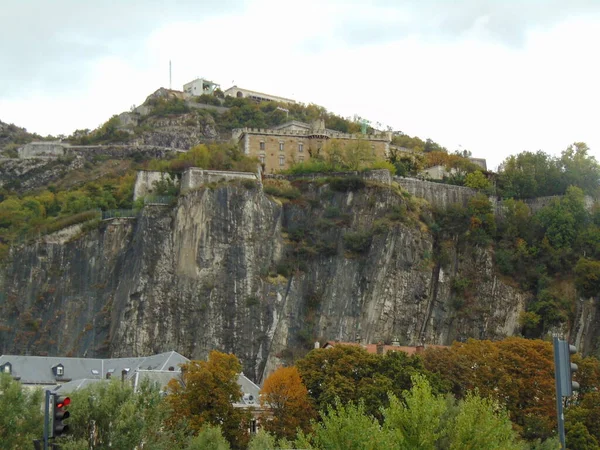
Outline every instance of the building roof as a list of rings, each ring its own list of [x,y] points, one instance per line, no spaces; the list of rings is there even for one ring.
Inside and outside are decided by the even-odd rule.
[[[36,356],[0,355],[0,366],[10,362],[12,376],[19,379],[22,384],[55,386],[54,391],[64,393],[73,392],[99,382],[107,381],[106,373],[111,373],[110,378],[121,379],[122,371],[125,371],[125,379],[132,383],[135,390],[145,380],[158,383],[161,388],[166,387],[170,380],[181,375],[180,365],[187,363],[189,359],[174,351],[143,357],[97,359],[91,358],[51,357]],[[258,404],[260,388],[242,373],[239,373],[237,381],[243,393],[242,398],[233,406],[244,407]],[[61,364],[64,368],[64,375],[56,378],[53,368]]]
[[[23,384],[57,384],[57,378],[51,369],[61,363],[64,368],[64,375],[59,379],[64,381],[88,379],[103,379],[109,373],[121,376],[121,371],[126,370],[128,378],[132,377],[136,370],[167,370],[171,366],[175,371],[179,371],[179,365],[187,362],[190,360],[174,351],[143,357],[98,359],[92,358],[53,357],[9,355],[0,355],[0,365],[10,361],[13,376],[18,377]]]
[[[237,402],[233,405],[239,407],[244,407],[256,405],[260,405],[259,399],[260,387],[254,383],[249,379],[242,373],[239,373],[237,381],[243,393],[242,398]]]
[[[296,101],[292,99],[287,98],[275,95],[263,93],[239,87],[235,85],[223,91],[227,95],[230,91],[237,90],[241,91],[248,95],[268,99],[270,98],[273,99],[281,100],[288,103],[296,103]]]

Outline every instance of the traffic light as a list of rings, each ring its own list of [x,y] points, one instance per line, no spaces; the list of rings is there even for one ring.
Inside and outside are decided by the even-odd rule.
[[[69,425],[62,422],[70,417],[70,413],[65,409],[71,402],[70,398],[65,396],[60,396],[57,394],[52,394],[53,401],[52,416],[52,423],[50,428],[51,432],[50,437],[59,437],[64,434],[66,434],[69,430]]]
[[[571,362],[571,355],[577,352],[577,348],[566,341],[554,337],[555,355],[555,376],[557,380],[557,385],[560,384],[560,393],[562,397],[567,397],[573,395],[573,391],[579,390],[579,383],[578,383],[572,379],[574,373],[578,370],[578,366]]]

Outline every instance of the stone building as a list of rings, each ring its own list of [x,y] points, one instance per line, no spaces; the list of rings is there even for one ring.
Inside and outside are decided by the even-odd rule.
[[[232,134],[233,141],[241,147],[246,155],[257,157],[263,166],[265,172],[270,173],[287,169],[294,163],[307,162],[311,157],[321,153],[334,138],[342,148],[352,144],[356,145],[360,144],[369,146],[375,157],[382,160],[388,155],[391,139],[391,133],[386,132],[377,134],[350,134],[324,128],[324,121],[321,119],[309,124],[297,121],[291,121],[275,127],[266,129],[249,128],[235,129]]]
[[[273,101],[283,103],[296,103],[294,100],[287,98],[272,95],[258,92],[238,87],[235,85],[230,88],[224,91],[224,95],[233,97],[242,98],[249,98],[260,102],[267,101]]]
[[[216,89],[220,88],[220,85],[211,81],[201,78],[197,78],[192,81],[183,85],[183,90],[185,93],[194,96],[199,96],[205,94],[212,95]]]

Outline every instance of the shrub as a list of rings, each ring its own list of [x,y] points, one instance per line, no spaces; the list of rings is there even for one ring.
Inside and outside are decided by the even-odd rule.
[[[357,253],[363,253],[369,250],[372,240],[372,232],[368,231],[360,231],[356,232],[352,232],[346,233],[343,237],[345,247],[350,251]]]
[[[72,215],[67,217],[60,218],[48,224],[42,229],[42,233],[49,234],[70,226],[91,220],[97,219],[99,214],[98,210],[91,210]]]
[[[396,205],[392,207],[390,212],[386,214],[386,216],[389,220],[396,221],[401,221],[405,219],[406,217],[407,211],[407,207],[404,203],[400,205]]]
[[[244,187],[249,190],[251,190],[256,189],[257,185],[257,182],[249,179],[243,179],[241,183],[243,187]]]
[[[196,97],[195,101],[198,103],[210,105],[215,106],[219,106],[221,105],[221,101],[216,97],[212,95],[207,94],[203,94],[197,97]]]
[[[300,191],[296,188],[290,185],[289,181],[285,180],[265,180],[263,187],[263,190],[266,194],[289,199],[296,199],[301,195]]]
[[[330,206],[326,208],[324,212],[323,217],[328,218],[335,218],[340,217],[341,212],[339,208],[335,206]]]
[[[376,160],[367,168],[364,170],[372,170],[385,169],[389,171],[391,175],[395,175],[397,170],[396,166],[390,162],[389,161],[381,160]]]
[[[332,190],[340,192],[356,191],[360,189],[363,189],[366,185],[365,181],[362,178],[354,176],[348,177],[341,177],[331,178],[327,180]]]

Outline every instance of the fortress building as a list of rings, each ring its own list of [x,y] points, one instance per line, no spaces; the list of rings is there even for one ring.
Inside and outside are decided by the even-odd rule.
[[[202,78],[198,78],[188,83],[184,84],[183,91],[187,94],[195,96],[199,96],[205,94],[212,95],[216,89],[220,88],[219,84],[213,82]]]
[[[267,101],[273,101],[283,103],[296,103],[294,100],[287,98],[272,95],[258,92],[246,89],[240,88],[234,85],[230,88],[224,91],[224,95],[228,96],[240,98],[249,98],[260,102]]]
[[[265,172],[270,173],[287,169],[294,163],[307,162],[311,157],[321,153],[329,141],[334,140],[343,148],[349,145],[368,145],[377,159],[383,159],[388,155],[391,138],[391,133],[387,132],[376,134],[350,134],[324,128],[324,120],[320,119],[310,124],[297,121],[291,121],[275,127],[266,129],[250,128],[234,129],[232,135],[233,141],[241,147],[246,155],[257,157],[263,165]]]

